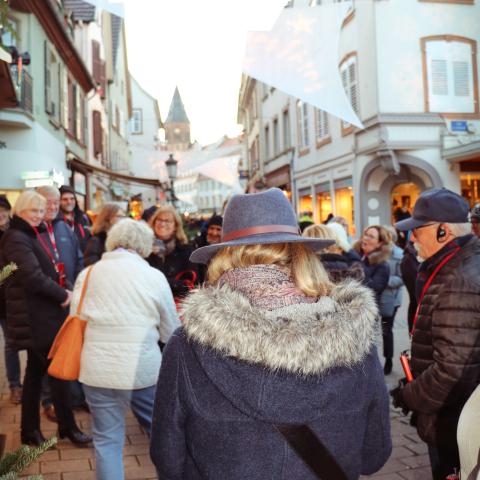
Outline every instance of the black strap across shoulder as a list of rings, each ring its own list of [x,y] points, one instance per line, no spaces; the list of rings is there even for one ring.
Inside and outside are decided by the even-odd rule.
[[[320,480],[349,480],[345,473],[328,450],[309,427],[305,425],[276,424],[275,427],[288,443],[295,452]]]

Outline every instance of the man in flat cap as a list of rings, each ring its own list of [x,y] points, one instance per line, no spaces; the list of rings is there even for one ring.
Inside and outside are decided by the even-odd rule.
[[[416,424],[419,436],[427,443],[434,480],[443,480],[460,466],[456,435],[458,421],[462,408],[480,381],[480,240],[472,234],[469,219],[469,205],[461,196],[444,188],[435,188],[422,193],[415,205],[412,217],[396,223],[395,227],[401,231],[409,230],[421,263],[417,277],[416,292],[419,305],[416,314],[412,331],[411,366],[414,380],[402,385],[392,391],[394,406],[413,411],[417,417]]]

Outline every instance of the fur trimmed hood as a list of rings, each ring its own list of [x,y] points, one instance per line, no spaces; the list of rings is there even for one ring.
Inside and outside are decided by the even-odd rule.
[[[223,355],[261,366],[274,371],[283,371],[304,375],[321,374],[335,367],[350,367],[362,361],[372,349],[377,332],[377,309],[373,293],[353,280],[335,286],[329,297],[322,297],[314,304],[297,304],[268,311],[253,307],[246,297],[225,285],[221,287],[209,286],[194,292],[184,301],[182,311],[185,332],[188,338]]]
[[[382,244],[380,248],[367,256],[369,265],[375,265],[387,261],[391,258],[393,248],[393,244]],[[356,251],[361,255],[362,255],[361,245],[361,241],[359,240],[351,247]]]

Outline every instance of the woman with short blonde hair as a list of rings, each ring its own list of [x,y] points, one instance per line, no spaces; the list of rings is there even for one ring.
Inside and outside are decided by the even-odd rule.
[[[174,207],[170,205],[161,205],[149,219],[149,224],[155,235],[154,248],[152,253],[147,259],[150,265],[164,273],[169,283],[175,297],[180,298],[186,295],[189,289],[188,285],[188,281],[195,281],[197,276],[197,266],[191,263],[189,259],[192,252],[192,248],[189,244],[183,228],[182,219]]]
[[[12,215],[17,215],[18,217],[21,213],[33,208],[38,209],[45,209],[46,205],[46,199],[41,195],[37,192],[32,190],[26,190],[18,197],[12,209]]]
[[[314,252],[333,244],[331,240],[300,237],[295,213],[281,190],[272,189],[262,193],[233,196],[225,211],[222,242],[198,248],[192,255],[192,262],[209,263],[207,285],[187,297],[182,306],[183,327],[173,335],[165,350],[156,392],[150,452],[159,477],[180,480],[207,478],[214,480],[262,480],[269,478],[315,479],[311,463],[295,453],[291,437],[313,449],[312,458],[321,455],[311,438],[316,437],[330,453],[337,468],[345,473],[334,478],[357,478],[362,474],[369,475],[380,469],[389,457],[392,448],[389,432],[389,402],[375,346],[377,309],[371,291],[355,281],[333,286]]]

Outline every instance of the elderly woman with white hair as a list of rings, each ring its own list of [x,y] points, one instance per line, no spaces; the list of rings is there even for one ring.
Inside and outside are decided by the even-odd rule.
[[[103,480],[122,480],[124,476],[122,456],[125,434],[125,414],[129,406],[142,426],[150,433],[151,421],[156,383],[160,367],[162,355],[158,344],[159,340],[166,343],[173,332],[179,325],[172,293],[165,277],[161,272],[149,266],[145,259],[151,252],[153,243],[153,232],[145,223],[127,219],[117,223],[109,230],[106,242],[106,252],[93,267],[87,278],[88,268],[80,274],[73,293],[71,312],[76,312],[84,282],[88,281],[80,318],[87,320],[79,380],[83,383],[87,401],[92,414],[92,426],[96,460],[96,478]]]

